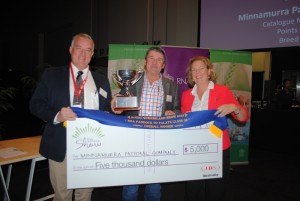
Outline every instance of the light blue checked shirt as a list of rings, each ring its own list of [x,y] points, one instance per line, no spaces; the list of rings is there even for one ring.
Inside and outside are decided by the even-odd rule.
[[[164,92],[161,78],[153,83],[151,86],[150,83],[146,76],[145,77],[142,90],[141,100],[140,105],[141,109],[139,113],[139,116],[158,116],[158,117],[162,116],[162,108],[163,104]]]

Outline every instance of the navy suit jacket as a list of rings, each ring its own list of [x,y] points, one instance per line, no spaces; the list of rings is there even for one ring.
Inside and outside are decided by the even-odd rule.
[[[63,123],[53,124],[54,119],[57,113],[64,107],[70,106],[70,98],[69,75],[70,70],[69,65],[64,67],[49,68],[45,70],[39,83],[30,101],[30,111],[35,115],[46,122],[45,128],[43,132],[40,147],[40,154],[46,158],[51,159],[58,162],[62,162],[64,160],[66,152],[66,129],[63,125]],[[90,68],[95,84],[99,93],[100,88],[107,92],[107,96],[105,97],[98,93],[99,97],[99,110],[111,112],[110,102],[111,100],[111,91],[107,77],[91,70]]]

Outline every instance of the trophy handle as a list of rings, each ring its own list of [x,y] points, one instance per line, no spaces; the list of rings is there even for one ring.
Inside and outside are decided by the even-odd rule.
[[[125,86],[125,94],[123,95],[130,97],[134,96],[130,93],[129,87],[130,89],[130,86],[134,85],[142,76],[143,75],[143,71],[137,71],[137,72],[134,77],[135,78],[133,78],[129,80],[125,80],[127,81],[123,82],[123,86]]]
[[[131,83],[132,85],[136,83],[136,82],[140,80],[143,74],[143,71],[138,71],[138,73],[137,73],[135,78]]]
[[[123,82],[119,80],[122,80],[122,78],[114,71],[112,74],[113,77],[116,82],[121,86],[123,86]]]

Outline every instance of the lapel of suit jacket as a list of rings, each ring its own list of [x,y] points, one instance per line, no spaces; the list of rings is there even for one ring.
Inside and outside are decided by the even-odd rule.
[[[167,95],[171,95],[172,97],[172,99],[173,97],[174,99],[173,94],[169,94],[171,90],[170,87],[171,87],[170,84],[164,76],[162,74],[162,82],[164,93],[163,103],[162,108],[162,115],[163,117],[166,107],[166,105]]]
[[[101,91],[99,91],[101,87],[101,80],[96,72],[94,71],[90,68],[90,71],[93,78],[94,83],[95,83],[98,96],[99,101],[99,109],[103,107],[100,105],[101,104],[105,103],[103,102],[105,101],[101,101],[102,97],[99,92]]]
[[[142,90],[145,77],[145,72],[143,75],[137,83],[135,83],[136,85],[136,94],[138,101],[138,103],[140,103],[142,94]]]
[[[60,87],[62,88],[58,89],[59,90],[63,91],[63,94],[65,94],[65,96],[60,98],[64,99],[62,100],[65,101],[65,105],[71,105],[70,92],[70,67],[68,66],[66,66],[62,68],[61,76],[62,76]],[[58,82],[61,79],[57,79]],[[60,76],[59,74],[58,77]]]

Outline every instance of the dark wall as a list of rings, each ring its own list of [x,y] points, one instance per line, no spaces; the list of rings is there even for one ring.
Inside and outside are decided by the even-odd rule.
[[[106,32],[106,29],[114,26],[106,24],[109,22],[108,16],[113,15],[103,12],[103,9],[107,7],[107,1],[93,1],[65,0],[63,1],[55,0],[46,3],[42,1],[18,2],[12,1],[8,1],[6,7],[3,6],[0,14],[1,26],[4,27],[0,33],[0,71],[10,69],[28,74],[35,74],[40,59],[46,63],[54,66],[65,64],[69,59],[68,49],[72,35],[80,31],[89,33],[97,27],[102,27],[100,32]],[[299,69],[297,58],[300,51],[300,46],[293,48],[281,48],[267,49],[272,51],[272,66],[271,79],[281,81],[281,70]],[[107,41],[110,37],[101,37],[101,41],[97,41],[97,44],[108,44],[112,41]],[[92,14],[102,19],[91,22]],[[41,33],[43,36],[43,46],[38,46],[41,44],[40,37]],[[91,9],[92,2],[96,2],[94,9]],[[118,34],[112,33],[119,37],[121,41],[123,37]],[[266,51],[262,49],[253,51]],[[95,15],[100,12],[101,14]],[[99,24],[95,24],[97,21]],[[95,33],[100,34],[96,31]]]
[[[250,146],[257,147],[261,149],[275,152],[280,153],[285,153],[296,155],[300,155],[300,147],[297,140],[293,137],[300,133],[300,127],[298,126],[299,122],[298,118],[293,118],[300,115],[300,109],[283,110],[263,109],[255,109],[251,108],[251,118],[250,137],[249,142]]]
[[[293,70],[300,70],[300,47],[293,47],[289,48],[284,48],[276,49],[271,50],[272,54],[271,73],[271,79],[279,81],[278,85],[279,84],[281,83],[282,73],[282,71]]]

